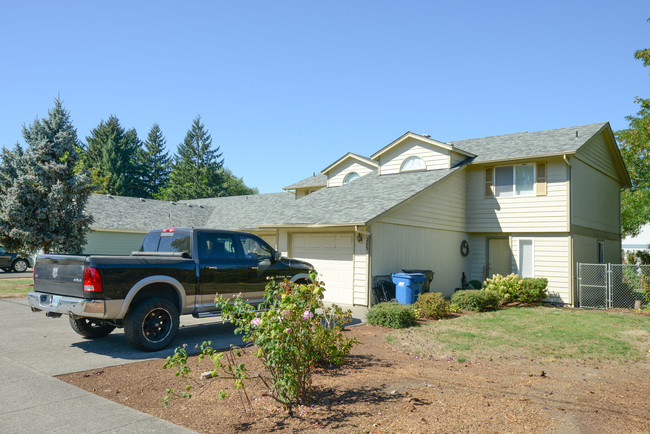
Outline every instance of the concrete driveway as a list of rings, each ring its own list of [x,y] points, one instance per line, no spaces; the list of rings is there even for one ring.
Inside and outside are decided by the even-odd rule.
[[[84,339],[72,330],[66,317],[55,319],[45,317],[44,313],[32,313],[25,298],[0,299],[0,364],[4,367],[0,371],[0,433],[77,432],[81,433],[118,432],[130,433],[147,432],[189,432],[183,428],[112,402],[53,378],[57,375],[130,363],[152,358],[163,358],[173,353],[174,348],[186,343],[190,349],[206,340],[212,340],[215,347],[226,348],[231,344],[241,344],[241,340],[234,335],[232,326],[220,324],[218,318],[197,320],[191,317],[182,317],[177,337],[168,349],[153,353],[145,353],[131,349],[119,328],[106,338],[94,340]]]

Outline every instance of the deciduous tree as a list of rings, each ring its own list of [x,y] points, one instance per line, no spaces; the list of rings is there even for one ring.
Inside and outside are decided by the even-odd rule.
[[[650,100],[637,97],[636,101],[641,107],[635,116],[628,116],[629,128],[616,132],[616,137],[619,143],[619,147],[629,173],[632,183],[632,188],[621,191],[621,212],[622,234],[636,236],[642,227],[650,220]],[[650,48],[637,51],[634,55],[636,59],[642,60],[646,67],[650,66]]]

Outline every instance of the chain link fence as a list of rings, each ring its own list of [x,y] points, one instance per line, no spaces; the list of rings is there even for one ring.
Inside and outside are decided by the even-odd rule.
[[[582,264],[578,265],[578,303],[580,307],[601,308],[609,309],[614,308],[625,308],[629,309],[638,308],[640,303],[644,302],[643,294],[650,289],[650,265],[610,264]]]

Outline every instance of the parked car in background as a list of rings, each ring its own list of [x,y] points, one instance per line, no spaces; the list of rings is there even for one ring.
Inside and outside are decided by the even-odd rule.
[[[0,269],[6,272],[12,271],[15,272],[25,272],[29,268],[33,267],[33,261],[28,257],[17,253],[13,253],[7,252],[4,248],[0,246]]]

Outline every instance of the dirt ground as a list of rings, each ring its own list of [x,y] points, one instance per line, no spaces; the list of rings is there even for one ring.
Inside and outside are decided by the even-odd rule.
[[[430,360],[398,350],[386,342],[387,329],[365,325],[350,328],[346,333],[357,338],[361,344],[355,347],[346,364],[339,368],[318,370],[313,379],[317,394],[313,404],[296,409],[292,418],[265,394],[261,384],[251,384],[247,388],[254,411],[253,415],[246,413],[240,399],[229,380],[212,381],[209,385],[193,389],[193,398],[173,400],[168,408],[163,408],[162,399],[168,387],[182,388],[187,383],[179,380],[168,370],[162,370],[163,360],[155,360],[62,376],[62,380],[119,403],[202,433],[229,433],[246,430],[264,432],[275,430],[298,431],[334,431],[360,433],[415,432],[650,432],[650,363],[610,363],[588,364],[577,362],[516,359],[460,363],[454,360]],[[198,367],[192,358],[193,377],[197,378],[210,367],[204,362]],[[229,389],[230,395],[221,401],[215,396],[222,389]],[[260,367],[253,355],[248,355],[247,365]]]

